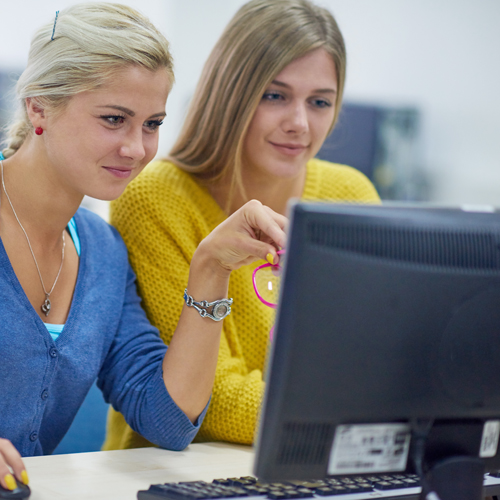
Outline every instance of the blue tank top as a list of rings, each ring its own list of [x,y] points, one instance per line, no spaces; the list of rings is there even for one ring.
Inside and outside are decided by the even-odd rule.
[[[80,256],[81,249],[80,242],[75,221],[73,217],[69,222],[67,227],[76,249],[78,256]],[[59,336],[64,328],[64,324],[56,324],[44,323],[47,329],[54,341],[56,341]]]

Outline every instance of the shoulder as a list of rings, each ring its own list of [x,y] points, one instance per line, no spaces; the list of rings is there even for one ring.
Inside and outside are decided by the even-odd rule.
[[[114,239],[119,238],[119,236],[115,229],[111,226],[101,217],[92,211],[82,207],[80,207],[74,217],[77,229],[79,233],[86,232],[90,232],[94,235],[105,238]]]
[[[352,167],[314,158],[307,163],[307,178],[306,189],[304,195],[305,198],[338,201],[379,202],[379,197],[371,181],[360,171]]]
[[[222,215],[220,209],[207,189],[198,182],[193,176],[177,167],[174,163],[167,161],[155,161],[148,165],[140,175],[130,183],[123,194],[116,200],[111,203],[110,220],[119,230],[123,235],[125,226],[146,224],[151,227],[168,227],[170,232],[174,227],[185,232],[187,226],[214,226],[221,222]]]
[[[155,161],[148,165],[141,174],[128,185],[124,193],[116,200],[111,203],[112,211],[120,210],[126,207],[147,206],[152,210],[159,209],[163,212],[163,207],[173,205],[178,206],[189,205],[195,200],[199,202],[209,196],[207,191],[201,186],[196,181],[191,175],[183,171],[170,161]]]
[[[328,179],[329,178],[336,180],[351,180],[359,182],[370,182],[364,174],[355,168],[348,166],[314,158],[308,162],[307,166],[308,170],[320,175]]]
[[[125,246],[121,237],[117,230],[106,222],[100,216],[85,208],[80,207],[74,217],[75,222],[78,235],[83,246],[93,247],[99,249],[111,250],[116,251],[126,252]]]
[[[154,161],[148,165],[140,175],[129,184],[124,193],[119,199],[129,196],[149,198],[162,197],[166,195],[188,196],[192,196],[202,189],[193,177],[179,168],[174,163],[167,161]]]

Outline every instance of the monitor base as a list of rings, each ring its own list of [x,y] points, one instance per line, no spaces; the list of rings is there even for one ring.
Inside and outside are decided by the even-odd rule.
[[[447,458],[436,463],[427,473],[422,489],[421,500],[438,500],[435,495],[441,500],[482,500],[483,494],[483,483],[485,468],[483,461],[478,458],[462,456],[455,456]]]

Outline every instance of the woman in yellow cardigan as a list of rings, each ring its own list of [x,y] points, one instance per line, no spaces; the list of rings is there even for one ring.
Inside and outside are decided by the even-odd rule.
[[[361,202],[379,202],[378,194],[367,178],[354,169],[313,159],[335,123],[340,110],[345,78],[346,58],[344,40],[330,12],[305,0],[252,0],[241,8],[230,22],[207,61],[179,137],[167,160],[152,163],[111,206],[111,222],[118,228],[128,247],[131,263],[137,275],[139,292],[150,321],[158,327],[165,343],[170,342],[183,306],[182,295],[192,257],[199,243],[218,225],[250,199],[257,199],[280,214],[285,214],[288,200],[293,197],[314,200]],[[263,369],[274,312],[262,305],[255,295],[251,281],[254,265],[242,267],[231,274],[228,295],[234,298],[233,311],[224,321],[213,393],[208,413],[197,436],[197,440],[220,440],[249,444],[253,441],[258,411],[264,390]],[[147,446],[148,442],[129,428],[120,414],[110,410],[105,449]]]

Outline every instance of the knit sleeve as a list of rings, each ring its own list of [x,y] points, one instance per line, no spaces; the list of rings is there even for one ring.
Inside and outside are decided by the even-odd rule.
[[[231,335],[225,327],[221,340],[221,345],[210,407],[202,426],[197,436],[197,441],[225,441],[252,445],[259,411],[264,391],[263,373],[261,369],[257,367],[250,369],[249,360],[240,355],[235,355],[230,352],[228,339]]]
[[[303,200],[314,201],[328,201],[346,203],[380,203],[380,198],[374,186],[368,178],[361,172],[351,167],[332,163],[324,160],[313,159],[308,162],[308,175],[306,184],[303,195]]]

